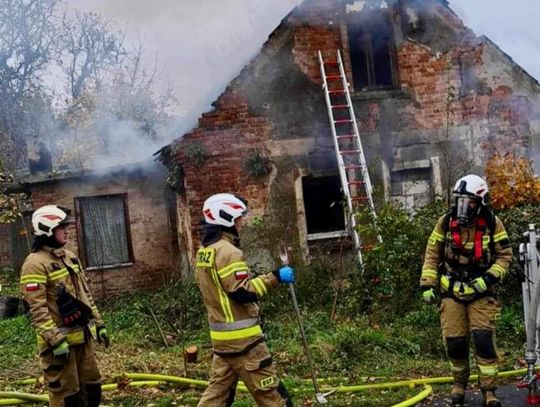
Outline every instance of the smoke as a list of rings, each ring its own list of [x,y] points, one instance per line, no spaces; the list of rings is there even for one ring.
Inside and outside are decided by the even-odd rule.
[[[123,0],[71,0],[73,7],[97,11],[113,17],[119,26],[126,27],[126,39],[133,42],[140,36],[149,55],[156,55],[163,87],[169,81],[174,88],[177,101],[174,112],[182,116],[178,123],[179,136],[193,127],[201,113],[211,109],[210,105],[250,59],[258,52],[268,36],[293,7],[299,4],[302,0],[274,0],[270,2],[261,2],[257,0],[206,0],[202,2],[198,0],[159,0],[152,2],[141,0],[131,0],[128,8]]]
[[[301,0],[278,0],[262,4],[257,0],[229,0],[225,2],[217,0],[185,0],[181,2],[170,0],[157,0],[151,3],[140,0],[132,0],[127,8],[124,0],[71,0],[66,11],[68,15],[76,9],[85,12],[97,12],[125,34],[125,45],[129,48],[141,43],[144,50],[142,69],[156,74],[153,86],[148,92],[158,97],[172,89],[170,102],[164,109],[158,106],[159,101],[147,102],[124,107],[127,103],[123,96],[105,93],[93,95],[92,108],[80,107],[80,113],[61,112],[67,107],[63,101],[66,83],[59,66],[52,67],[48,81],[58,88],[52,91],[57,96],[51,109],[63,116],[72,115],[61,127],[51,128],[41,138],[53,153],[54,170],[92,169],[122,165],[148,160],[159,149],[192,129],[202,113],[212,109],[211,104],[238,73],[259,51],[262,45],[279,23]],[[158,117],[146,117],[148,107],[160,112]]]

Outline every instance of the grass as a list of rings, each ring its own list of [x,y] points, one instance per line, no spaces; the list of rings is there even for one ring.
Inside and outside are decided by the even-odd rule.
[[[335,322],[330,321],[327,306],[301,302],[305,326],[319,377],[332,378],[331,384],[360,384],[391,381],[430,376],[448,376],[449,370],[444,354],[436,308],[417,303],[410,308],[414,310],[396,319],[391,314],[369,315],[339,315]],[[112,347],[106,350],[97,346],[97,354],[106,382],[126,382],[123,372],[141,372],[174,375],[207,380],[211,357],[210,341],[206,327],[206,318],[197,288],[192,284],[175,284],[153,293],[135,293],[102,303],[101,309],[112,339]],[[309,371],[306,364],[296,319],[285,289],[281,289],[262,303],[265,318],[264,329],[268,336],[268,344],[278,364],[279,374],[294,396],[295,405],[310,406],[313,400]],[[40,375],[35,349],[34,335],[25,315],[11,320],[0,321],[0,370],[9,380]],[[202,390],[169,385],[164,385],[156,388],[124,388],[105,393],[105,405],[112,406],[196,406]],[[517,359],[521,356],[524,337],[521,306],[517,303],[504,308],[499,324],[498,340],[503,358],[501,370],[512,369]],[[368,391],[352,394],[338,394],[331,396],[329,406],[389,406],[416,394],[422,389],[418,387],[414,389],[406,388]],[[184,346],[196,344],[199,350],[199,362],[185,367],[182,356]],[[0,389],[15,389],[39,393],[44,392],[41,387],[15,385],[0,381]],[[239,394],[234,407],[246,407],[255,405],[247,394]],[[168,342],[166,347],[151,313],[156,316],[159,325]]]

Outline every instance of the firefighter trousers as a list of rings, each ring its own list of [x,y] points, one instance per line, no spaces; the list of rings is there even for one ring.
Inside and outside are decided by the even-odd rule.
[[[197,407],[230,407],[234,401],[236,388],[239,378],[243,381],[259,407],[292,407],[292,403],[283,384],[279,382],[276,373],[276,369],[266,344],[262,341],[245,354],[230,356],[213,354],[210,376],[210,383],[199,402]]]
[[[466,384],[470,375],[469,358],[469,340],[471,335],[474,344],[476,365],[478,370],[480,387],[484,390],[494,390],[497,385],[498,361],[496,346],[496,324],[501,308],[497,300],[489,296],[469,302],[459,302],[452,298],[443,298],[440,308],[440,315],[443,339],[448,357],[452,367],[452,372],[455,382]]]
[[[69,350],[69,357],[67,360],[56,357],[51,352],[41,357],[41,362],[44,373],[45,384],[49,393],[49,405],[52,407],[66,407],[77,406],[98,407],[101,400],[101,375],[97,365],[93,348],[91,342],[90,341],[79,345],[70,345]]]

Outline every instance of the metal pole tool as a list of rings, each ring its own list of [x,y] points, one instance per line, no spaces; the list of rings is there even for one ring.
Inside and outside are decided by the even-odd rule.
[[[312,358],[308,344],[299,307],[295,291],[294,283],[289,283],[289,289],[295,311],[297,318],[306,357],[309,366],[316,397],[316,402],[319,404],[325,404],[328,402],[326,396],[331,393],[325,394],[321,392],[317,382],[316,374]],[[286,248],[282,248],[280,252],[280,257],[281,261],[284,266],[289,265],[289,260],[287,250]]]

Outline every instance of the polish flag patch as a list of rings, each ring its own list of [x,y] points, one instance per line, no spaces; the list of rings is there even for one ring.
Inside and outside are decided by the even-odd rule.
[[[248,271],[246,270],[242,270],[244,271],[239,271],[235,272],[235,279],[237,280],[241,280],[245,279],[249,277]]]
[[[27,283],[25,286],[25,290],[28,291],[37,291],[39,288],[39,284],[37,283]]]

